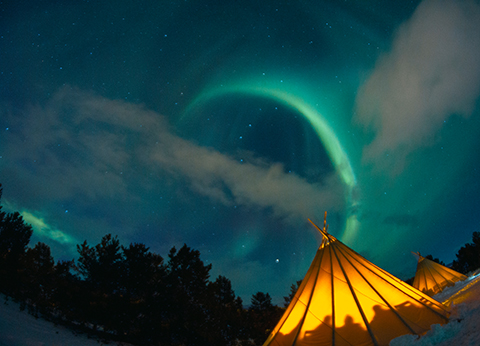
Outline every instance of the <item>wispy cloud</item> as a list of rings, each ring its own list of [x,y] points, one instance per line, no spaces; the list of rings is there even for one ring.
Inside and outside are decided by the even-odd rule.
[[[277,216],[290,217],[301,217],[305,219],[310,215],[315,215],[322,206],[338,207],[342,202],[343,197],[341,183],[336,177],[332,177],[327,180],[317,184],[311,184],[297,175],[285,172],[282,165],[278,163],[270,164],[257,160],[253,163],[243,163],[236,159],[220,153],[210,148],[201,147],[177,137],[167,139],[171,146],[163,145],[154,147],[149,157],[157,163],[159,168],[170,171],[172,175],[180,175],[188,180],[192,189],[196,192],[210,197],[227,205],[236,204],[262,208],[271,207]]]
[[[48,200],[77,199],[82,196],[87,200],[104,199],[140,200],[142,191],[133,191],[130,184],[144,184],[146,189],[153,184],[155,179],[167,179],[188,187],[192,193],[208,197],[217,202],[227,205],[241,205],[253,208],[270,208],[276,216],[286,218],[309,217],[328,206],[329,210],[340,207],[343,202],[342,184],[335,174],[313,184],[293,173],[286,172],[280,163],[269,163],[257,158],[243,163],[212,148],[203,147],[175,135],[163,116],[140,105],[130,104],[120,100],[111,100],[68,86],[58,91],[46,106],[33,106],[20,117],[11,117],[11,129],[5,142],[6,147],[4,160],[16,163],[9,167],[22,167],[15,172],[17,183],[35,187],[32,191],[38,191],[38,195]]]
[[[425,0],[418,7],[410,20],[400,27],[395,36],[391,51],[379,59],[371,75],[359,91],[356,102],[357,108],[356,122],[373,130],[373,141],[364,149],[363,158],[367,161],[373,161],[385,154],[396,154],[397,169],[401,169],[406,156],[418,147],[432,144],[437,133],[451,115],[455,114],[467,117],[472,114],[480,93],[480,4],[472,0],[461,1],[445,0]]]

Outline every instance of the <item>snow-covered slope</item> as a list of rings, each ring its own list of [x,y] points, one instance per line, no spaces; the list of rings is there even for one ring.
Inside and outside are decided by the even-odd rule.
[[[434,325],[428,333],[420,338],[412,335],[405,335],[392,340],[390,344],[392,346],[480,346],[480,274],[468,278],[466,281],[459,282],[454,286],[446,289],[432,298],[451,305],[452,313],[449,324],[444,325]]]
[[[37,319],[25,311],[20,311],[19,304],[9,300],[6,304],[4,295],[0,295],[0,346],[94,346],[107,345],[100,341],[89,338],[84,334],[78,334],[67,328],[62,326],[56,325],[40,318]],[[110,341],[109,346],[116,344]]]

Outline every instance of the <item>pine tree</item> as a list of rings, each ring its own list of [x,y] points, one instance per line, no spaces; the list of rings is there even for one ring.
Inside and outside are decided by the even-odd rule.
[[[24,281],[24,298],[30,300],[35,307],[34,312],[36,316],[39,313],[46,314],[51,312],[52,302],[54,287],[54,261],[51,255],[50,247],[44,243],[38,242],[33,249],[31,248],[27,249],[23,266],[24,266],[23,283]]]
[[[464,274],[475,270],[480,268],[480,232],[474,232],[472,236],[473,243],[468,243],[461,247],[456,255],[457,259],[453,261],[452,268],[457,271]]]
[[[249,320],[251,328],[250,331],[250,335],[254,340],[256,344],[262,344],[267,338],[272,329],[274,328],[284,310],[281,309],[273,305],[271,296],[268,293],[258,292],[252,296],[251,302],[252,304],[249,311]]]
[[[0,290],[11,296],[17,296],[22,292],[21,281],[21,277],[23,269],[22,262],[33,231],[30,225],[25,224],[23,217],[17,212],[5,214],[1,213],[0,228]]]
[[[171,330],[171,340],[175,343],[184,343],[190,345],[203,345],[207,344],[205,332],[206,328],[206,315],[207,287],[211,265],[204,265],[200,258],[200,252],[197,250],[191,250],[186,244],[177,252],[174,246],[169,253],[169,262],[167,266],[167,294],[170,299],[167,308],[168,319]]]
[[[213,346],[216,345],[221,346],[234,345],[236,340],[243,337],[242,333],[243,331],[242,324],[245,317],[243,311],[242,301],[240,297],[236,297],[232,287],[231,281],[227,278],[220,275],[213,283],[209,283],[208,288],[208,319],[207,328],[208,343]]]
[[[108,234],[102,238],[101,243],[92,248],[85,242],[81,246],[77,245],[77,250],[80,255],[78,262],[78,271],[85,279],[85,290],[81,298],[86,306],[84,319],[96,325],[101,325],[106,330],[117,331],[119,322],[116,317],[121,317],[122,302],[119,298],[121,277],[121,263],[122,257],[118,238]]]
[[[292,284],[291,286],[289,295],[284,297],[284,306],[287,307],[289,307],[288,306],[294,297],[296,293],[302,282],[302,280],[300,280],[295,283],[297,284]]]

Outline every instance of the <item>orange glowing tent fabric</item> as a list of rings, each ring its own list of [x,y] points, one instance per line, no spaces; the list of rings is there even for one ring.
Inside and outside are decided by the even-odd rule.
[[[416,288],[430,296],[440,293],[445,287],[452,286],[457,282],[467,279],[467,276],[426,258],[417,253],[412,252],[418,259],[417,269],[412,286]]]
[[[323,240],[310,267],[293,299],[282,317],[265,342],[263,346],[310,346],[333,345],[337,346],[356,345],[388,345],[392,339],[405,334],[422,334],[429,330],[432,324],[443,324],[448,322],[449,312],[445,306],[373,264],[328,233],[325,220],[323,230],[314,225],[323,235]]]

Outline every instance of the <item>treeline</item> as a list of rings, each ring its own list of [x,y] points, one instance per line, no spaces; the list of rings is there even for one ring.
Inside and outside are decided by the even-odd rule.
[[[77,245],[78,260],[55,262],[48,245],[39,242],[33,248],[28,247],[33,231],[18,212],[5,213],[0,204],[0,292],[20,302],[22,307],[34,315],[93,333],[107,340],[125,341],[137,345],[149,345],[174,346],[179,345],[244,346],[262,345],[284,312],[284,308],[273,305],[269,293],[258,292],[252,296],[250,307],[244,307],[242,299],[236,296],[229,279],[219,275],[214,281],[210,280],[211,265],[205,265],[200,258],[200,252],[185,245],[178,250],[174,247],[169,251],[167,260],[140,243],[131,244],[127,247],[121,245],[117,237],[108,234],[95,246],[84,243]],[[473,232],[473,243],[468,243],[459,250],[452,268],[464,274],[480,268],[480,232]],[[285,299],[285,307],[289,304],[302,281],[291,286],[291,291]],[[3,191],[0,183],[0,200]]]
[[[467,243],[461,247],[456,255],[457,259],[453,261],[452,265],[452,269],[464,274],[477,270],[480,266],[480,232],[473,232],[472,241],[471,243]]]
[[[0,291],[18,302],[32,314],[77,328],[81,328],[108,340],[123,341],[138,345],[262,345],[285,310],[272,304],[272,299],[268,293],[258,292],[252,296],[250,308],[245,308],[241,298],[236,296],[229,279],[219,275],[214,281],[210,280],[211,265],[205,265],[200,258],[200,252],[185,245],[181,249],[172,248],[168,254],[168,261],[153,252],[143,244],[135,243],[126,247],[120,244],[118,238],[108,234],[95,247],[85,243],[76,246],[80,257],[75,261],[54,261],[48,245],[39,242],[33,248],[28,247],[33,231],[18,212],[6,213],[0,208]]]
[[[474,231],[472,237],[472,242],[466,244],[460,248],[456,255],[456,260],[453,261],[450,267],[454,270],[463,274],[468,274],[480,268],[480,232]],[[442,261],[435,257],[434,259],[432,255],[428,255],[424,257],[445,266],[447,265]],[[413,276],[411,280],[413,283]]]

